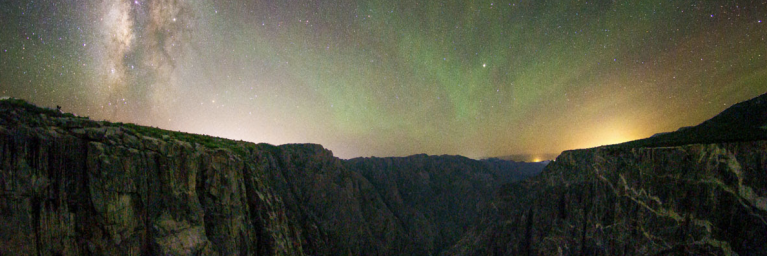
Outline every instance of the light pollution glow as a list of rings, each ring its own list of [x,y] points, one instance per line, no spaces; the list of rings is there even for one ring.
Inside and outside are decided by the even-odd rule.
[[[756,1],[513,1],[239,1],[122,0],[118,1],[19,1],[1,2],[0,55],[0,93],[45,106],[63,105],[64,110],[96,119],[136,123],[170,129],[273,144],[294,143],[320,143],[342,158],[361,156],[400,156],[414,154],[457,154],[473,157],[549,153],[621,142],[700,123],[733,104],[767,92],[766,2]]]

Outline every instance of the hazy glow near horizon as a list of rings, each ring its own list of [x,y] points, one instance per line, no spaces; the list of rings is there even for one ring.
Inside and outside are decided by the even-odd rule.
[[[0,2],[0,95],[22,98],[43,106],[63,105],[63,110],[96,119],[136,123],[169,129],[265,143],[320,143],[341,157],[410,155],[416,153],[465,155],[471,157],[555,153],[563,150],[617,143],[697,124],[735,103],[767,93],[767,4],[763,1],[529,1],[387,1],[383,0],[297,1],[199,1],[133,0],[39,1],[23,0]]]

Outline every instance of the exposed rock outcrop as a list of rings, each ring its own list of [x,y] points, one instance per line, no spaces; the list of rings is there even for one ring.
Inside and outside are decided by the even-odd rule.
[[[201,254],[301,254],[302,245],[293,226],[289,224],[282,202],[266,185],[256,165],[246,163],[241,156],[224,149],[211,149],[200,144],[160,137],[151,137],[131,129],[64,115],[32,111],[3,103],[0,124],[0,220],[0,255],[182,255]]]
[[[525,255],[574,254],[597,255],[710,254],[721,255],[767,255],[767,166],[767,141],[742,143],[706,144],[658,148],[602,148],[565,152],[546,168],[540,176],[505,187],[500,194],[499,209],[494,217],[495,222],[467,236],[451,251],[450,255]]]

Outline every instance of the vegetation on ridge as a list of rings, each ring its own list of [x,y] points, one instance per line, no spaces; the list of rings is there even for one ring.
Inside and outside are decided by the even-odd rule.
[[[172,131],[154,127],[137,125],[130,123],[123,123],[119,122],[113,123],[105,121],[104,124],[113,127],[120,127],[145,136],[163,139],[165,135],[170,139],[192,143],[197,143],[211,149],[227,149],[243,157],[247,155],[247,148],[253,148],[247,145],[255,145],[254,143],[239,141],[207,135],[196,134],[177,131]]]
[[[213,136],[166,130],[154,127],[144,126],[128,123],[102,121],[100,122],[91,120],[87,117],[78,117],[73,114],[61,112],[53,109],[37,106],[22,99],[14,98],[10,98],[0,100],[0,109],[8,110],[13,109],[20,109],[28,114],[21,116],[29,123],[36,126],[42,124],[37,120],[40,114],[52,117],[74,118],[89,122],[97,122],[104,126],[113,127],[119,127],[132,133],[154,138],[161,139],[165,138],[193,143],[197,143],[211,149],[227,149],[241,156],[247,156],[247,152],[252,150],[255,144],[250,142],[238,141]]]
[[[88,117],[79,117],[74,115],[70,113],[64,113],[57,110],[52,109],[44,107],[40,107],[30,103],[22,99],[14,98],[8,98],[4,99],[0,99],[0,105],[3,109],[10,108],[20,108],[24,110],[33,114],[44,114],[50,116],[56,117],[60,117],[79,118],[88,119]]]

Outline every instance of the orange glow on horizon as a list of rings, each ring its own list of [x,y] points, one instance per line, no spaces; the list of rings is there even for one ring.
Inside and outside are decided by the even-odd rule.
[[[635,127],[620,123],[622,124],[611,123],[595,129],[591,132],[587,132],[585,136],[581,140],[578,148],[590,148],[608,145],[618,144],[639,139],[643,137],[638,134]]]

